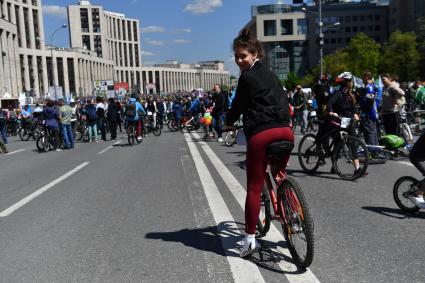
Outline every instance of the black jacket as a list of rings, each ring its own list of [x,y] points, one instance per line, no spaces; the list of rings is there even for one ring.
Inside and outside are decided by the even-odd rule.
[[[218,117],[224,113],[225,111],[225,104],[226,102],[225,95],[227,95],[222,92],[218,93],[214,93],[213,96],[213,100],[215,104],[213,109],[212,112],[212,116],[214,117]]]
[[[251,69],[242,73],[239,79],[235,97],[227,116],[226,124],[230,126],[243,114],[244,133],[248,139],[255,134],[268,129],[289,126],[290,116],[289,111],[288,98],[283,89],[276,75],[269,70],[258,60]]]
[[[107,112],[107,115],[106,115],[109,122],[117,122],[119,118],[119,111],[118,106],[114,103],[110,103],[112,104],[109,104]]]

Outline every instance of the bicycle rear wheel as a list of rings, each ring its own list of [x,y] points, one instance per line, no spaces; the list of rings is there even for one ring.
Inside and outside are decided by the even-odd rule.
[[[417,212],[420,208],[418,207],[410,201],[409,197],[415,196],[414,195],[415,190],[416,192],[418,180],[409,176],[405,176],[398,179],[395,183],[393,189],[393,196],[396,203],[402,211],[410,213]]]
[[[226,133],[225,138],[225,142],[226,146],[230,146],[234,145],[236,141],[237,131],[237,130],[233,131],[230,131]]]
[[[353,181],[360,177],[366,172],[368,165],[369,157],[369,153],[367,147],[363,141],[355,137],[349,136],[344,140],[343,140],[336,145],[332,157],[332,161],[336,174],[344,180]],[[357,173],[355,170],[354,163],[354,157],[351,149],[355,150],[358,155],[358,158],[360,162],[360,169]]]
[[[130,146],[133,146],[135,143],[134,126],[133,125],[129,125],[127,130],[128,142]]]
[[[19,131],[19,138],[23,141],[28,141],[30,137],[30,132],[29,130],[25,128],[21,128]]]
[[[317,147],[316,142],[316,135],[311,133],[304,135],[299,144],[298,151],[298,158],[301,166],[305,172],[310,173],[314,173],[320,165],[320,153]]]
[[[280,216],[283,233],[287,242],[288,248],[296,265],[300,267],[306,268],[311,265],[314,255],[314,225],[306,199],[300,187],[294,179],[287,177],[277,189],[278,207],[278,211]]]
[[[259,238],[263,237],[266,235],[270,228],[271,218],[271,208],[270,195],[266,184],[263,188],[261,195],[261,204],[259,217],[257,222],[256,237]]]

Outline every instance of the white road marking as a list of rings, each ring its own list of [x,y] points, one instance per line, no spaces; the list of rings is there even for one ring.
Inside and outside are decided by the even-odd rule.
[[[396,163],[398,163],[409,166],[414,167],[414,165],[409,162],[405,161],[399,161]]]
[[[20,152],[25,151],[25,149],[18,149],[20,150],[16,150],[8,153],[5,155],[10,155]]]
[[[238,252],[234,250],[236,245],[237,235],[229,235],[229,231],[239,231],[234,219],[231,214],[222,197],[218,190],[217,186],[207,168],[196,146],[192,140],[189,134],[185,133],[185,138],[187,143],[197,171],[214,219],[217,224],[217,229],[232,272],[232,275],[235,282],[265,282],[257,266],[249,261],[239,258]]]
[[[6,217],[13,213],[15,211],[28,203],[48,190],[59,183],[71,176],[89,164],[89,162],[84,162],[67,173],[54,180],[28,196],[14,204],[5,210],[0,213],[0,217]]]
[[[113,145],[117,145],[121,143],[121,141],[118,141],[116,142],[112,145],[107,147],[101,151],[97,153],[99,154],[97,155],[100,155],[104,153],[110,149],[114,148],[113,147]]]
[[[207,143],[203,142],[199,142],[203,150],[227,186],[242,209],[245,207],[246,191],[226,166],[213,151]],[[298,274],[292,274],[290,273],[298,270],[296,265],[290,262],[284,261],[279,261],[279,267],[284,271],[289,282],[319,282],[319,281],[309,268],[304,273]],[[283,235],[279,231],[273,223],[271,224],[270,230],[265,238],[263,238],[275,243],[280,241],[284,241]],[[289,252],[289,250],[278,247],[277,250],[281,253],[288,257],[292,257]],[[199,135],[193,132],[193,136],[197,139],[201,139]]]

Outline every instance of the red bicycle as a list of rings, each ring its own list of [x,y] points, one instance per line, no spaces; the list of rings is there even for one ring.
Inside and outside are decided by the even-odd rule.
[[[287,176],[285,172],[279,169],[284,156],[291,153],[294,146],[293,142],[283,141],[270,144],[267,148],[268,162],[269,168],[266,172],[265,184],[261,196],[261,210],[257,225],[257,233],[256,237],[260,238],[265,236],[269,230],[272,220],[276,220],[280,222],[287,245],[291,255],[296,265],[305,268],[311,265],[313,260],[314,248],[314,234],[313,236],[314,224],[308,206],[306,199],[301,188],[295,180]]]

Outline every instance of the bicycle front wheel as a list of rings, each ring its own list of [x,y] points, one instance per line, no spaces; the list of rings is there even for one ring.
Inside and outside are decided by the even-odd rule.
[[[316,134],[309,133],[304,135],[299,144],[298,151],[298,158],[301,166],[305,172],[310,173],[314,173],[320,165],[320,153],[317,147],[316,140]]]
[[[353,181],[362,176],[366,172],[368,165],[369,157],[369,153],[367,147],[363,141],[355,137],[350,136],[337,144],[334,150],[333,155],[332,161],[334,169],[338,176],[345,180]],[[361,170],[355,171],[354,161],[355,159],[359,159],[360,169]]]
[[[235,144],[236,140],[237,131],[229,131],[228,133],[227,131],[225,138],[225,142],[226,146],[231,146]]]
[[[270,228],[271,218],[271,208],[270,195],[267,186],[265,185],[261,194],[261,204],[259,217],[257,222],[256,237],[259,238],[263,237],[266,235]]]
[[[418,180],[409,176],[405,176],[398,179],[395,183],[393,189],[393,196],[396,203],[402,211],[410,213],[417,212],[420,208],[413,204],[409,198],[414,196],[415,191],[417,190],[417,186]]]
[[[158,126],[156,126],[153,130],[153,134],[156,136],[160,136],[162,132],[160,127]]]
[[[295,263],[298,267],[306,268],[311,265],[314,255],[314,223],[305,197],[300,187],[294,179],[288,177],[277,189],[278,209],[279,215],[281,219],[282,230],[286,240],[288,248]]]

